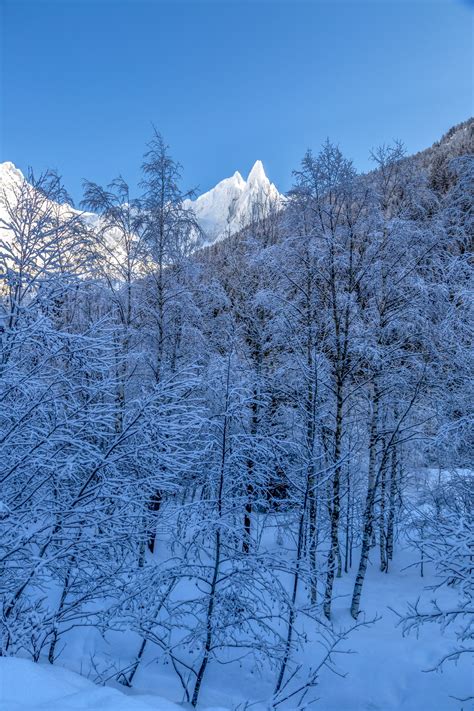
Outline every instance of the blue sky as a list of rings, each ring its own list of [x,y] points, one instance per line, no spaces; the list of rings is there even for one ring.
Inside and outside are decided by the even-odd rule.
[[[316,150],[329,135],[361,171],[368,167],[370,148],[399,137],[411,153],[428,146],[452,125],[473,114],[473,3],[466,0],[190,0],[1,0],[0,160],[11,160],[24,171],[30,164],[37,172],[49,166],[58,168],[75,200],[80,199],[82,178],[108,183],[119,172],[136,186],[142,153],[154,122],[170,145],[173,156],[183,164],[183,187],[199,187],[201,192],[238,169],[245,176],[256,158],[263,160],[268,176],[283,190],[290,188],[291,174],[308,146]]]

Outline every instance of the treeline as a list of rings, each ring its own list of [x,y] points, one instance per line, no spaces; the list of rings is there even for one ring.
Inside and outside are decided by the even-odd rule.
[[[95,672],[131,687],[143,657],[171,666],[187,700],[196,706],[209,664],[252,659],[273,681],[268,693],[274,708],[305,696],[347,631],[332,626],[335,578],[356,571],[352,598],[346,602],[356,625],[364,623],[361,601],[369,558],[388,574],[400,534],[416,540],[422,527],[425,556],[444,530],[445,547],[438,560],[456,559],[459,563],[444,581],[460,588],[459,616],[464,617],[474,591],[466,544],[472,533],[472,485],[462,471],[471,462],[469,364],[472,354],[469,326],[470,245],[473,233],[474,160],[472,156],[472,122],[465,123],[423,157],[407,158],[400,143],[375,150],[373,172],[364,176],[328,141],[317,155],[306,152],[285,203],[255,205],[253,224],[212,247],[199,251],[201,232],[180,188],[181,170],[156,132],[144,156],[142,194],[136,200],[121,177],[105,188],[86,181],[82,210],[74,210],[58,176],[52,172],[7,186],[0,195],[0,331],[0,542],[2,654],[25,654],[55,662],[76,629],[92,627],[111,641],[127,632],[128,663],[97,658]],[[456,472],[448,483],[439,484],[415,513],[407,493],[420,485],[415,472],[422,467]],[[300,667],[297,650],[323,640],[326,651],[313,668]],[[416,609],[406,621],[407,629],[433,617]]]

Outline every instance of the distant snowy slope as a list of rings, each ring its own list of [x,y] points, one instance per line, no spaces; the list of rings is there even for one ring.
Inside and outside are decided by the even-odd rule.
[[[5,209],[2,203],[4,198],[9,201],[14,198],[15,192],[21,185],[25,179],[21,171],[11,162],[8,161],[0,164],[0,217],[6,218]]]
[[[38,264],[38,260],[34,255],[36,251],[50,254],[56,239],[50,229],[50,221],[58,219],[70,224],[81,217],[90,229],[99,231],[102,219],[96,214],[78,209],[66,202],[58,202],[47,197],[48,183],[46,174],[37,177],[37,181],[32,182],[11,162],[0,163],[0,275],[5,265],[12,266],[13,255],[19,258],[19,245],[20,237],[18,233],[20,223],[15,226],[17,208],[22,212],[29,211],[28,221],[23,214],[23,220],[29,227],[23,231],[22,240],[30,246],[24,253],[22,259],[32,259]],[[117,263],[125,259],[123,247],[115,231],[112,228],[102,240],[106,240],[109,252],[113,253]]]
[[[0,218],[7,219],[7,211],[5,205],[7,202],[13,208],[20,195],[22,195],[22,187],[28,186],[27,178],[23,174],[11,161],[0,163]],[[81,214],[87,215],[95,219],[94,215],[77,210],[66,203],[59,203],[47,200],[44,205],[45,208],[59,205],[60,215],[67,216]],[[5,225],[0,224],[0,226],[3,230],[3,236],[0,231],[0,236],[6,237],[5,232]],[[32,195],[38,192],[37,187],[28,195]],[[23,200],[26,196],[23,193]]]
[[[218,183],[214,188],[195,199],[185,201],[185,206],[194,210],[198,221],[205,234],[205,242],[209,244],[237,232],[252,221],[253,210],[258,203],[264,210],[268,210],[271,204],[278,204],[283,199],[275,185],[266,176],[262,162],[257,160],[251,170],[246,181],[237,170],[233,176],[225,179]]]
[[[20,170],[10,161],[5,162],[0,164],[0,185],[7,187],[12,186],[21,182],[24,178],[24,177]]]

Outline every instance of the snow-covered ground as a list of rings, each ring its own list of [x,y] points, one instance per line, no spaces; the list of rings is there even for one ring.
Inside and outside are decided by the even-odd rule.
[[[404,636],[396,625],[398,618],[392,610],[404,613],[408,601],[415,601],[418,596],[429,602],[434,592],[422,588],[435,584],[435,578],[425,568],[425,577],[421,578],[418,566],[405,568],[417,560],[411,551],[404,550],[396,556],[389,574],[380,573],[377,558],[369,569],[363,593],[362,607],[368,619],[376,615],[381,618],[372,625],[358,630],[350,637],[347,644],[356,653],[339,658],[339,666],[346,674],[345,679],[338,679],[327,670],[323,671],[318,689],[322,708],[326,711],[446,711],[474,708],[465,703],[459,703],[454,697],[464,698],[474,694],[474,679],[471,661],[462,658],[458,664],[446,663],[441,671],[430,671],[444,655],[454,648],[455,637],[451,629],[442,634],[439,625],[429,625],[423,629],[418,638],[414,635]],[[336,619],[349,624],[348,600],[342,596],[335,604]],[[342,595],[351,593],[349,578],[339,580],[336,593]],[[437,599],[446,601],[457,596],[450,590],[443,594],[436,592]]]
[[[142,695],[128,696],[113,688],[98,686],[79,674],[60,667],[59,665],[37,664],[29,660],[16,658],[0,658],[0,708],[4,711],[67,711],[71,710],[104,711],[148,711],[152,708],[156,711],[178,711],[178,705],[159,697]]]
[[[364,591],[362,608],[367,618],[379,617],[374,624],[357,629],[344,644],[352,653],[338,655],[337,663],[341,678],[326,668],[321,673],[320,682],[306,708],[327,711],[467,711],[473,708],[472,701],[458,701],[474,694],[474,679],[470,660],[463,658],[456,664],[448,663],[439,671],[429,671],[454,645],[454,636],[449,627],[443,634],[438,625],[427,626],[420,636],[403,636],[396,624],[397,618],[392,609],[403,612],[407,601],[420,597],[428,602],[433,592],[423,589],[436,581],[428,567],[421,579],[414,552],[407,548],[400,550],[388,575],[380,573],[375,559],[369,571]],[[181,706],[182,698],[171,674],[153,661],[153,654],[144,660],[136,676],[133,690],[124,694],[123,687],[114,688],[95,685],[83,676],[63,668],[68,666],[84,673],[92,671],[85,658],[80,658],[81,650],[74,644],[74,656],[67,650],[54,667],[44,663],[36,664],[28,660],[7,658],[0,659],[0,711],[69,711],[73,709],[124,711],[173,711]],[[255,711],[265,711],[274,680],[248,666],[221,666],[214,664],[211,668],[202,692],[200,709],[244,709],[247,700]],[[337,581],[334,620],[335,626],[348,627],[351,621],[348,611],[348,601],[354,574],[350,574]],[[125,654],[127,647],[135,650],[138,641],[129,639],[126,645],[94,651],[99,657],[116,653]],[[322,652],[316,642],[313,647],[308,645],[307,656],[314,654],[315,660]],[[457,593],[448,590],[442,599],[446,602]]]

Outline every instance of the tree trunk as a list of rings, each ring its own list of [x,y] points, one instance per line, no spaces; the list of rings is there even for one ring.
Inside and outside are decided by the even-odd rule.
[[[394,529],[395,513],[397,489],[397,471],[398,467],[396,446],[393,446],[391,453],[391,471],[389,493],[389,503],[387,529],[387,538],[386,542],[387,554],[387,565],[386,572],[388,572],[388,561],[393,560],[394,538]]]
[[[314,476],[313,474],[310,479],[309,515],[309,558],[311,575],[310,584],[310,598],[311,604],[315,604],[317,600],[317,547],[318,543],[317,520],[317,501],[314,491],[315,487]]]
[[[254,488],[250,480],[246,487],[246,494],[247,498],[245,506],[244,519],[244,536],[242,544],[242,549],[243,553],[248,554],[250,550],[251,534],[252,512],[253,504]],[[250,474],[253,470],[253,461],[251,468],[249,460],[248,470],[250,479]]]
[[[387,568],[386,532],[385,524],[386,524],[385,520],[386,478],[386,467],[385,463],[381,469],[380,478],[380,493],[379,516],[379,538],[380,560],[380,571],[385,572]],[[385,451],[385,442],[382,450]]]
[[[247,554],[250,551],[253,502],[254,496],[254,461],[250,457],[247,461],[247,473],[246,496],[246,501],[244,515],[244,535],[242,545],[242,551]],[[251,423],[250,428],[250,434],[256,437],[258,424],[258,404],[257,400],[258,396],[256,389],[254,389],[253,395]]]
[[[297,548],[295,569],[293,579],[293,585],[291,601],[288,620],[287,633],[284,652],[282,662],[277,679],[274,692],[274,697],[278,694],[282,686],[283,680],[290,656],[294,627],[294,623],[296,614],[295,607],[297,594],[299,585],[301,558],[303,553],[304,533],[308,495],[308,488],[305,495],[300,517],[298,529]]]
[[[224,488],[224,480],[226,463],[227,445],[228,411],[230,378],[230,370],[231,364],[229,355],[227,374],[225,406],[225,411],[223,425],[221,451],[221,458],[217,496],[217,508],[218,524],[216,529],[215,538],[214,561],[212,578],[210,583],[209,596],[206,617],[206,632],[203,655],[197,674],[192,696],[191,703],[194,708],[197,704],[201,686],[211,653],[213,639],[214,625],[214,610],[217,591],[218,577],[221,564],[221,523]]]
[[[327,564],[327,573],[324,597],[323,610],[326,617],[330,620],[331,614],[332,596],[334,581],[336,564],[339,547],[338,529],[340,514],[340,498],[341,454],[343,410],[342,383],[338,381],[337,398],[336,423],[334,457],[335,469],[333,478],[332,493],[332,501],[330,521],[330,546]]]
[[[367,567],[369,554],[373,532],[373,514],[375,495],[377,486],[376,471],[376,448],[378,436],[377,427],[378,423],[379,393],[374,386],[371,424],[370,428],[369,449],[368,485],[363,523],[363,531],[360,561],[353,592],[351,607],[351,614],[354,619],[357,619],[360,608],[360,600]]]
[[[149,502],[148,507],[151,512],[156,514],[160,509],[162,502],[163,497],[161,491],[157,489],[152,497]],[[148,533],[148,543],[147,541],[148,548],[151,553],[154,553],[156,540],[156,530],[150,529]]]
[[[348,574],[349,566],[350,568],[349,560],[350,540],[351,536],[350,525],[351,527],[350,512],[350,507],[351,503],[350,498],[351,492],[350,485],[350,481],[349,466],[347,469],[347,491],[346,510],[345,533],[344,561],[344,572]]]

